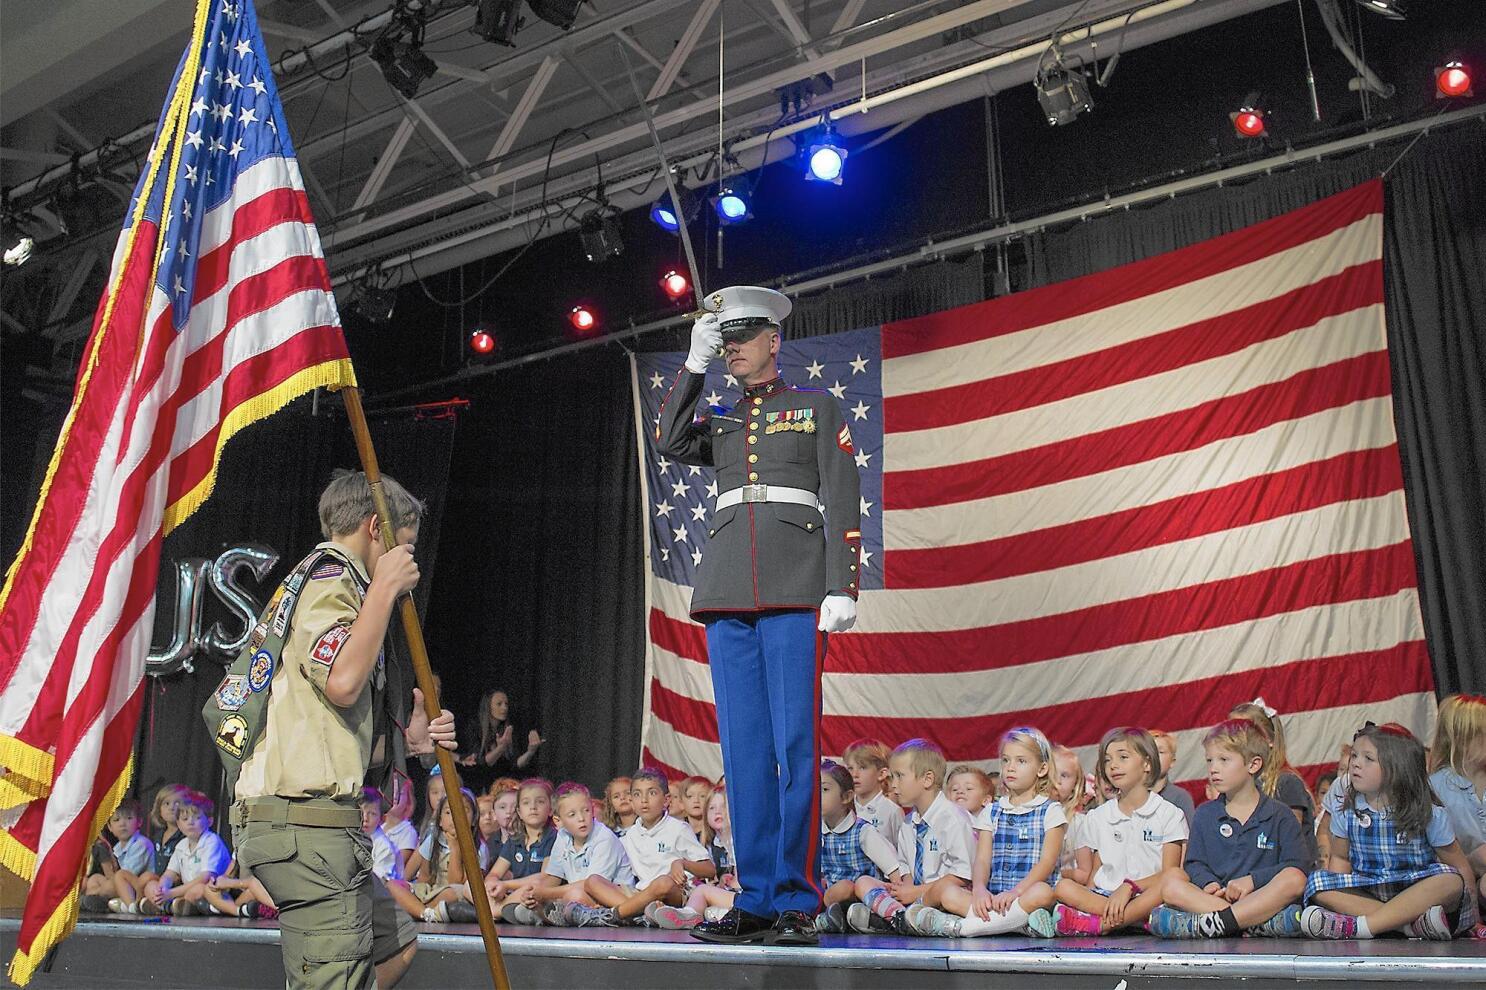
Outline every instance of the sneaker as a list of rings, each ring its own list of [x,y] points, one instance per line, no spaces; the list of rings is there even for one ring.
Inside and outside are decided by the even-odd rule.
[[[463,923],[472,924],[477,922],[478,918],[473,902],[461,900],[444,903],[449,923]]]
[[[1039,908],[1031,913],[1026,924],[1023,928],[1023,932],[1028,935],[1041,938],[1053,938],[1056,934],[1056,921],[1052,912],[1047,909]]]
[[[844,934],[847,930],[846,911],[848,906],[842,901],[829,906],[816,917],[815,923],[817,931],[821,933]]]
[[[257,919],[261,917],[265,906],[255,901],[251,901],[238,906],[237,913],[238,917],[250,919]]]
[[[895,932],[896,928],[887,921],[874,913],[864,903],[853,903],[847,910],[847,927],[854,932],[864,934],[890,934]]]
[[[89,913],[105,913],[111,910],[110,899],[100,895],[83,895],[80,899],[80,910]]]
[[[1162,904],[1152,911],[1145,926],[1149,934],[1168,939],[1193,939],[1205,937],[1199,929],[1197,922],[1197,915],[1177,910]]]
[[[107,900],[106,908],[108,912],[116,914],[125,914],[136,913],[137,909],[135,904],[131,903],[126,905],[121,898],[115,897]]]
[[[569,903],[564,910],[564,918],[571,927],[618,927],[620,922],[613,909],[592,907],[576,903]]]
[[[646,910],[646,917],[656,928],[673,931],[686,930],[694,927],[702,921],[702,916],[697,912],[684,908],[677,908],[654,901]]]
[[[565,926],[566,922],[563,916],[563,903],[558,901],[544,901],[539,908],[543,924],[550,926]]]
[[[279,910],[266,904],[258,904],[256,918],[259,920],[275,920],[279,918]]]
[[[508,923],[526,926],[538,926],[543,924],[543,919],[537,912],[523,904],[509,905],[502,913],[502,920]]]
[[[1410,937],[1432,940],[1447,941],[1452,939],[1452,931],[1445,912],[1442,906],[1436,905],[1407,926],[1406,931]]]
[[[964,918],[919,903],[905,910],[900,917],[904,918],[903,928],[909,933],[925,937],[946,938],[961,938],[961,929]]]
[[[1344,940],[1357,938],[1357,917],[1329,911],[1313,904],[1303,910],[1301,917],[1301,924],[1306,936],[1311,938]]]
[[[1060,936],[1078,936],[1087,937],[1101,934],[1101,916],[1077,910],[1067,905],[1058,905],[1055,910],[1055,933]]]
[[[194,903],[178,898],[170,903],[169,908],[169,913],[175,917],[193,916],[199,914]]]
[[[425,907],[423,914],[423,921],[430,923],[448,923],[449,919],[447,902],[442,902],[432,907]]]
[[[729,909],[719,905],[707,906],[702,914],[705,921],[721,921],[727,914]]]
[[[172,909],[168,906],[164,907],[157,906],[151,901],[145,898],[141,898],[135,905],[136,911],[130,913],[136,913],[153,916],[160,916],[170,914]]]
[[[1304,936],[1305,932],[1301,919],[1304,908],[1299,904],[1290,904],[1264,923],[1247,929],[1246,934],[1252,937],[1295,938]]]

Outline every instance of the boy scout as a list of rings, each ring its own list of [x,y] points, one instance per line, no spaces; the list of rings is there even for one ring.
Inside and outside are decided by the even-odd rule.
[[[855,620],[860,546],[860,486],[849,431],[837,402],[828,393],[788,386],[776,372],[781,320],[791,311],[788,299],[774,290],[748,286],[723,289],[707,299],[713,311],[694,324],[690,354],[662,410],[656,436],[658,449],[681,462],[716,467],[719,492],[691,603],[691,616],[705,624],[742,891],[726,918],[693,928],[694,936],[710,942],[770,941],[776,944],[810,944],[817,940],[811,920],[820,908],[818,841],[820,678],[828,633],[848,630]],[[715,409],[693,420],[708,364],[721,348],[729,371],[745,388],[737,409]]]
[[[360,830],[358,800],[374,749],[374,721],[385,704],[386,673],[381,647],[396,601],[418,584],[419,572],[412,553],[423,506],[390,477],[382,480],[399,546],[385,551],[365,474],[341,471],[320,496],[319,517],[326,540],[294,570],[276,592],[243,653],[204,710],[230,774],[237,770],[233,812],[238,860],[258,877],[278,905],[287,984],[294,987],[375,987],[374,966],[386,986],[401,976],[416,949],[415,932],[371,875],[370,839]],[[406,732],[411,749],[430,751],[430,728],[418,703]],[[452,746],[452,720],[446,711],[431,729],[441,745]]]

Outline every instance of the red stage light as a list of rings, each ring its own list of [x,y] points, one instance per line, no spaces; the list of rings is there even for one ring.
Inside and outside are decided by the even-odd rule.
[[[685,296],[691,289],[687,277],[672,269],[661,278],[660,284],[667,296],[672,300],[678,300]]]
[[[496,341],[492,334],[482,329],[477,329],[471,333],[469,340],[469,348],[478,355],[487,355],[493,352],[496,346]]]
[[[1233,125],[1238,135],[1243,138],[1255,138],[1263,136],[1266,131],[1266,126],[1263,111],[1249,107],[1245,107],[1231,115]]]
[[[569,320],[572,326],[580,332],[587,332],[597,328],[597,318],[593,312],[585,306],[580,305],[575,307],[570,311]]]
[[[1435,73],[1438,98],[1472,97],[1472,78],[1469,70],[1461,61],[1452,59],[1443,66],[1436,68]]]

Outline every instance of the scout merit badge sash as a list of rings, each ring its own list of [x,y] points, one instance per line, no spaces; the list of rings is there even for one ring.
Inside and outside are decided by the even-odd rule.
[[[277,670],[294,611],[307,578],[325,558],[343,559],[334,551],[321,548],[303,559],[278,587],[270,599],[244,648],[230,667],[221,683],[202,709],[203,718],[213,737],[218,755],[225,767],[229,793],[234,793],[241,767],[260,739],[265,724],[270,685]]]
[[[766,413],[765,434],[773,434],[781,432],[800,432],[813,434],[816,430],[815,409],[808,407],[797,409],[774,411]]]

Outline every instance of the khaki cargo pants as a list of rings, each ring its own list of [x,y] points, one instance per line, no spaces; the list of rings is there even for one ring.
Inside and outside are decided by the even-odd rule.
[[[370,839],[360,829],[357,805],[322,799],[294,800],[259,798],[234,806],[232,815],[238,862],[257,876],[277,904],[287,987],[308,990],[364,990],[375,987],[374,963],[391,957],[417,937],[412,920],[397,908],[380,880],[372,875]]]

